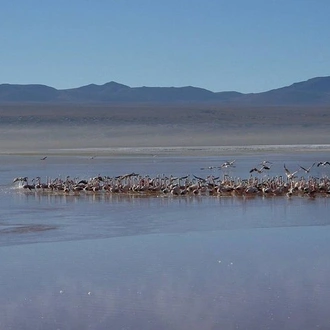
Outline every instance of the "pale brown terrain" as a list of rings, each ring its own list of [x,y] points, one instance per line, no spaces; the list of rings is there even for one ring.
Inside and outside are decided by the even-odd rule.
[[[49,153],[67,152],[62,149],[78,149],[82,152],[93,154],[97,152],[110,153],[127,153],[132,152],[121,148],[151,148],[151,153],[161,152],[161,147],[167,150],[178,148],[182,150],[186,148],[201,150],[203,146],[222,147],[226,146],[281,145],[330,144],[330,107],[228,107],[209,104],[155,105],[48,105],[37,104],[20,105],[0,105],[0,153]]]

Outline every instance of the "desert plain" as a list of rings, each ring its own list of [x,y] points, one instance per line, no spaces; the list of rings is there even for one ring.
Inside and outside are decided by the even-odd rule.
[[[256,107],[244,106],[239,107],[208,104],[186,104],[113,104],[109,105],[93,104],[0,104],[0,154],[37,154],[80,153],[92,155],[130,154],[136,150],[140,154],[178,154],[205,155],[218,154],[220,150],[236,147],[238,151],[243,147],[247,149],[251,146],[258,146],[262,149],[289,147],[297,149],[305,145],[322,145],[324,149],[330,142],[330,107],[294,106],[260,106]]]

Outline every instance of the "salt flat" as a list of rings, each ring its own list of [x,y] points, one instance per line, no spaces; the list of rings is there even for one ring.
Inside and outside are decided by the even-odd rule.
[[[113,105],[109,106],[99,105],[36,105],[6,105],[0,106],[0,126],[1,152],[20,153],[46,153],[58,150],[86,150],[92,152],[100,150],[122,154],[130,153],[135,147],[155,153],[163,148],[175,152],[186,147],[194,154],[205,151],[208,156],[214,147],[225,147],[260,146],[259,149],[269,145],[273,146],[288,145],[296,146],[307,145],[326,145],[330,144],[329,130],[330,122],[329,108],[295,107],[262,107],[258,108],[240,107],[220,107],[212,104],[190,105]]]

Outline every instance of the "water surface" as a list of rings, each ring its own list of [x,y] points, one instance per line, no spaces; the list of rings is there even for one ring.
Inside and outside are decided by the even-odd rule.
[[[0,329],[9,329],[265,329],[327,329],[330,323],[328,307],[330,301],[329,258],[329,199],[325,197],[312,199],[301,197],[242,198],[197,196],[191,197],[146,197],[109,195],[58,196],[22,192],[13,186],[12,179],[18,176],[37,177],[56,176],[89,177],[99,174],[112,176],[133,172],[152,175],[165,174],[181,175],[194,174],[200,176],[225,174],[215,170],[201,170],[202,167],[218,165],[229,157],[98,157],[52,156],[41,162],[39,156],[2,156],[0,175],[0,255],[2,262],[0,273]],[[316,161],[326,160],[327,153],[305,153],[301,154],[264,154],[235,156],[237,166],[226,173],[234,177],[246,177],[250,168],[266,158],[273,162],[272,175],[283,175],[283,162],[292,170],[299,165],[306,166]],[[314,168],[313,176],[327,175],[328,169]]]

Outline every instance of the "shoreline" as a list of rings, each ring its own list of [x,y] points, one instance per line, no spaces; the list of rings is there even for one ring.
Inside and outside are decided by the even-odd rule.
[[[79,156],[102,157],[120,156],[125,157],[144,157],[167,156],[198,156],[200,157],[224,155],[232,155],[258,153],[263,153],[316,152],[330,152],[330,144],[290,144],[288,145],[251,145],[229,146],[179,146],[157,147],[126,147],[92,148],[58,148],[23,151],[23,150],[0,151],[0,155],[15,156],[42,156],[46,155],[51,156]]]

